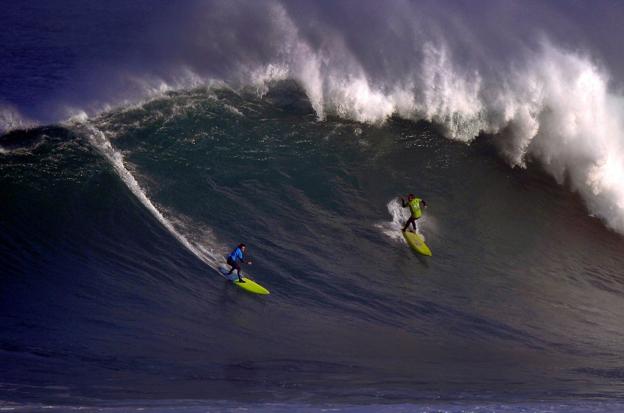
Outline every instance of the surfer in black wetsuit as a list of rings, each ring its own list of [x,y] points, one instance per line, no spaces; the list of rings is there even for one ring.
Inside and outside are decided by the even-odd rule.
[[[409,194],[407,203],[401,196],[401,202],[403,208],[409,207],[410,209],[411,215],[405,224],[402,230],[404,233],[411,223],[415,233],[416,230],[416,225],[415,221],[422,216],[422,209],[427,208],[427,203],[423,200],[419,198],[416,198],[413,194]]]

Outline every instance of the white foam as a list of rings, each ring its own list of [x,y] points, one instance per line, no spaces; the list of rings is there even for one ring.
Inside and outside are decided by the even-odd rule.
[[[609,77],[585,56],[555,48],[551,45],[545,44],[533,57],[533,63],[515,75],[512,92],[500,97],[499,102],[505,114],[503,122],[490,124],[490,129],[495,132],[501,132],[498,140],[505,154],[512,164],[525,167],[527,158],[536,159],[562,184],[566,179],[571,187],[582,195],[591,213],[603,219],[610,228],[624,233],[624,111],[623,98],[608,91]]]
[[[244,117],[243,113],[240,110],[233,106],[228,104],[224,104],[225,109],[234,114],[241,117]]]
[[[13,106],[4,104],[0,104],[0,134],[6,133],[18,129],[22,129],[31,128],[36,126],[36,122],[24,116]],[[1,153],[6,153],[8,151],[4,150],[5,151]]]
[[[258,96],[264,96],[269,90],[269,85],[273,82],[288,79],[289,71],[285,65],[275,64],[268,64],[268,65],[261,67],[255,69],[249,73],[249,80],[256,89]]]
[[[396,198],[394,198],[387,203],[387,208],[393,220],[379,223],[374,226],[378,228],[388,237],[396,241],[405,242],[404,238],[401,231],[406,221],[410,218],[410,213],[408,209],[402,207],[400,201]],[[420,233],[420,225],[424,218],[422,218],[416,221],[416,231]]]

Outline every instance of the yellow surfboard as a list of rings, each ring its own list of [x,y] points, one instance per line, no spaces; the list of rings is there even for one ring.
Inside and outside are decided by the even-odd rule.
[[[259,284],[248,278],[243,275],[242,278],[244,282],[242,283],[238,280],[238,276],[234,272],[228,275],[228,270],[225,266],[220,266],[219,269],[226,279],[232,281],[234,285],[248,292],[256,294],[265,295],[271,294],[268,290]]]
[[[403,231],[403,235],[411,249],[423,255],[428,256],[432,256],[432,253],[430,249],[426,244],[423,237],[420,234],[408,231]]]
[[[244,283],[241,283],[238,279],[238,277],[232,282],[237,286],[244,290],[254,294],[267,295],[271,293],[262,286],[258,284],[252,280],[243,276]]]

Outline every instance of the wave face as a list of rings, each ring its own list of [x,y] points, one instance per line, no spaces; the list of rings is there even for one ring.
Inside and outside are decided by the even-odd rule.
[[[622,239],[586,216],[581,201],[542,173],[508,169],[488,142],[466,145],[443,139],[432,124],[393,118],[380,127],[331,117],[320,123],[307,95],[293,82],[281,82],[262,97],[220,88],[173,92],[142,105],[110,112],[91,121],[13,132],[2,137],[0,263],[3,269],[0,309],[1,398],[18,403],[55,403],[76,406],[114,400],[213,400],[315,403],[415,403],[419,400],[513,400],[601,398],[621,398],[622,301]],[[435,255],[428,261],[419,260],[395,234],[402,216],[395,197],[407,190],[423,195],[430,205],[419,225]],[[248,270],[273,293],[261,300],[227,284],[213,269],[234,244],[246,241],[255,262]]]

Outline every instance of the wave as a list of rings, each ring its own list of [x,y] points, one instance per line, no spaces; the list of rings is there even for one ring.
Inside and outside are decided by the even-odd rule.
[[[8,197],[0,206],[3,215],[0,255],[7,270],[5,300],[0,300],[4,338],[1,345],[7,360],[0,387],[7,400],[75,404],[83,400],[157,399],[164,396],[172,400],[244,400],[239,384],[273,400],[369,403],[381,400],[410,403],[416,398],[457,401],[462,406],[476,400],[541,400],[545,395],[573,401],[589,394],[606,399],[622,393],[612,379],[618,373],[620,304],[624,289],[620,275],[622,239],[585,219],[576,199],[539,173],[507,170],[484,141],[468,147],[442,138],[428,122],[414,123],[395,118],[378,127],[331,117],[320,123],[301,89],[289,83],[271,88],[263,98],[221,89],[171,93],[143,105],[114,111],[95,119],[79,114],[63,127],[47,127],[8,134],[1,142],[10,152],[2,157],[0,179]],[[267,302],[233,288],[206,269],[218,260],[223,244],[248,243],[255,262],[249,273],[273,292]],[[427,198],[430,207],[418,223],[434,251],[434,260],[417,261],[411,251],[385,236],[396,231],[408,212],[391,197],[408,189]]]
[[[546,5],[532,5],[544,15],[538,23],[494,28],[485,18],[495,12],[508,19],[516,15],[528,19],[518,8],[487,3],[491,9],[476,17],[471,9],[435,3],[412,4],[404,2],[382,5],[364,1],[359,7],[272,1],[255,3],[215,1],[184,7],[158,29],[179,28],[177,36],[159,36],[138,54],[153,55],[153,48],[174,54],[175,59],[158,60],[149,67],[126,69],[102,91],[83,102],[59,102],[67,115],[82,111],[92,117],[110,109],[182,89],[210,86],[239,88],[252,86],[259,95],[265,95],[273,82],[292,78],[302,86],[319,120],[332,116],[378,125],[395,116],[411,120],[425,120],[438,124],[447,138],[469,143],[484,134],[491,135],[502,156],[514,167],[527,168],[535,163],[583,197],[590,213],[602,219],[609,228],[624,234],[624,96],[614,89],[618,81],[610,78],[608,69],[595,58],[609,55],[599,48],[591,49],[600,39],[585,40],[579,33],[568,30],[569,38],[561,36],[566,26],[551,16],[557,11]],[[27,123],[13,111],[4,111],[3,122],[11,128]],[[572,7],[566,16],[569,22],[575,22],[583,10]],[[246,33],[249,26],[257,27],[253,37]]]
[[[422,57],[416,68],[409,68],[398,76],[375,79],[341,42],[313,52],[312,47],[296,36],[294,24],[285,13],[278,13],[286,38],[293,39],[287,47],[291,52],[286,63],[289,75],[301,82],[320,119],[329,113],[362,122],[381,123],[394,115],[413,120],[427,120],[441,126],[446,137],[469,143],[482,134],[495,134],[495,142],[510,165],[526,168],[529,160],[535,160],[562,184],[566,179],[571,188],[581,194],[592,214],[598,216],[612,229],[624,234],[624,105],[624,97],[609,91],[609,76],[589,56],[557,47],[543,38],[536,49],[525,52],[501,66],[502,72],[493,75],[477,66],[465,68],[445,40],[427,41],[415,47]]]

